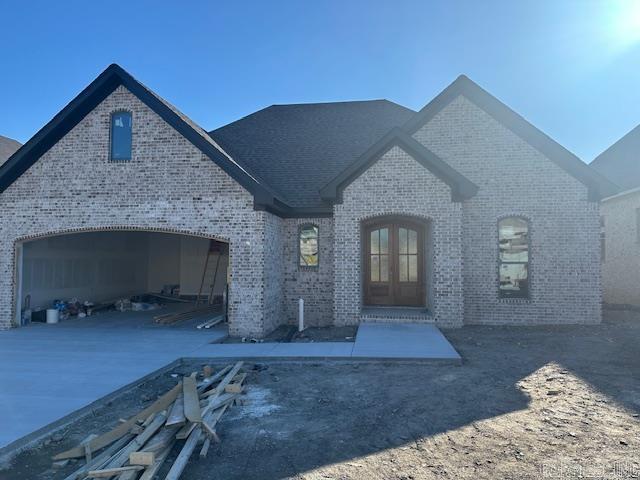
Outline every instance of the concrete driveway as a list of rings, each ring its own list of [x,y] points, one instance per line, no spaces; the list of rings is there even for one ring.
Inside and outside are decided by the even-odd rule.
[[[404,359],[460,363],[460,356],[436,327],[422,324],[362,324],[354,342],[211,344],[227,335],[225,326],[201,331],[194,327],[204,319],[196,319],[173,326],[158,326],[151,319],[156,312],[109,312],[82,319],[69,320],[56,325],[33,324],[23,328],[0,332],[0,411],[4,413],[0,425],[0,454],[6,453],[24,441],[23,437],[47,426],[121,388],[126,386],[180,358],[281,358]]]
[[[0,410],[3,416],[0,427],[0,448],[79,409],[112,392],[127,385],[181,357],[190,356],[200,347],[227,335],[225,326],[203,331],[196,329],[192,321],[172,327],[153,325],[151,312],[109,312],[82,319],[69,320],[56,325],[32,324],[27,327],[0,332]]]

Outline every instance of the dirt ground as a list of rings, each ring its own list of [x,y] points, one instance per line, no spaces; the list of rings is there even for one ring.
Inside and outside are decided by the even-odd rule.
[[[248,378],[248,405],[231,407],[217,428],[222,440],[203,461],[194,456],[183,475],[185,480],[310,479],[485,479],[592,478],[623,479],[640,477],[640,313],[608,312],[606,324],[598,326],[502,327],[468,327],[444,332],[464,358],[463,366],[377,363],[264,363],[265,369],[252,370]],[[62,479],[73,467],[57,472],[50,469],[49,456],[75,444],[93,430],[99,433],[112,427],[118,418],[131,415],[176,382],[168,374],[139,387],[73,425],[49,443],[18,455],[10,470],[0,471],[1,480]],[[181,366],[181,374],[200,368],[199,364]]]
[[[357,330],[357,326],[329,327],[313,327],[307,328],[302,332],[298,332],[297,327],[293,325],[282,325],[269,334],[270,335],[259,341],[266,342],[291,343],[333,342],[354,342]],[[254,339],[243,337],[234,337],[230,336],[213,343],[242,343],[255,341]]]

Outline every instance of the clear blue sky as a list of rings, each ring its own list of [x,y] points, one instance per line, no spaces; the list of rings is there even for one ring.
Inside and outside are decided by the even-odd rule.
[[[0,134],[25,142],[109,64],[116,62],[207,129],[215,128],[270,104],[386,98],[417,110],[463,72],[584,160],[589,161],[640,122],[640,1],[541,0],[529,1],[325,0],[195,1],[14,1],[0,3]]]

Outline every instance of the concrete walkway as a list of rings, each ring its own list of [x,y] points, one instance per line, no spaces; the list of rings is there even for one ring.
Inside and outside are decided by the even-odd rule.
[[[227,335],[224,326],[202,331],[195,328],[196,320],[173,327],[164,327],[152,324],[150,312],[111,312],[79,320],[71,320],[55,325],[34,324],[24,328],[0,332],[0,410],[3,414],[0,430],[0,455],[20,444],[18,440],[124,387],[180,358],[260,358],[409,359],[460,362],[460,357],[438,329],[429,325],[365,324],[360,326],[355,342],[223,344],[211,344]]]

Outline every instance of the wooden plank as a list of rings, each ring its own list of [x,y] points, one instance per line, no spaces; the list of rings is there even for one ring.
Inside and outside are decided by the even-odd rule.
[[[189,422],[198,423],[202,421],[202,416],[199,401],[195,376],[190,376],[188,377],[184,377],[183,382],[184,411],[184,415]]]
[[[206,458],[208,451],[210,447],[211,442],[210,438],[206,438],[199,454],[200,458]]]
[[[184,398],[182,392],[176,399],[171,408],[168,416],[166,424],[167,426],[178,425],[182,425],[186,423],[186,418],[184,412]]]
[[[131,471],[139,471],[144,469],[144,466],[134,465],[128,466],[98,470],[89,471],[87,476],[91,478],[108,478],[114,476]]]
[[[139,465],[148,466],[152,465],[155,461],[155,453],[146,451],[136,451],[130,453],[129,458],[129,463],[132,465]]]
[[[204,419],[206,415],[213,411],[231,403],[237,398],[237,394],[224,394],[215,397],[211,397],[208,404],[202,411],[202,416]],[[191,433],[198,424],[189,422],[177,433],[175,438],[179,440],[186,439]]]
[[[205,329],[209,329],[215,326],[224,321],[225,317],[225,315],[223,314],[213,319],[204,326]]]
[[[243,389],[243,383],[248,373],[244,373],[234,377],[233,381],[225,387],[225,393],[241,393]]]
[[[223,406],[226,404],[231,403],[238,397],[238,394],[229,394],[225,393],[216,397],[210,397],[208,405],[202,410],[203,418],[205,414],[206,414]]]
[[[188,438],[197,425],[196,423],[188,423],[178,431],[175,437],[178,440],[182,440]]]
[[[232,365],[227,365],[217,373],[209,377],[204,379],[203,381],[198,384],[198,392],[201,393],[205,391],[211,385],[219,380],[227,374],[232,367]]]
[[[128,461],[131,452],[138,451],[164,424],[166,420],[166,415],[160,412],[156,417],[145,429],[141,434],[137,436],[118,453],[110,459],[106,467],[109,468],[114,468],[122,466]]]
[[[87,464],[91,463],[92,459],[92,450],[90,446],[90,442],[94,439],[98,437],[98,435],[94,434],[90,434],[89,436],[84,439],[84,440],[80,442],[83,447],[84,451],[85,460]]]
[[[175,440],[175,436],[180,427],[177,425],[169,427],[163,428],[152,437],[144,446],[144,450],[153,452],[157,454],[162,451]]]
[[[134,438],[134,436],[128,433],[126,436],[122,437],[107,448],[99,455],[94,458],[90,464],[85,464],[63,479],[66,480],[75,480],[79,477],[84,477],[91,469],[99,469],[104,466],[108,462],[110,458],[120,450]]]
[[[126,422],[120,424],[112,430],[92,440],[89,444],[92,450],[96,451],[110,444],[129,432],[129,431],[139,420],[143,420],[152,414],[166,409],[174,402],[182,388],[181,381],[176,386],[166,393],[152,404],[134,416]],[[84,446],[77,446],[54,456],[52,460],[59,460],[84,456]]]
[[[164,480],[178,480],[185,468],[190,457],[202,436],[202,431],[200,427],[197,427],[188,437],[183,447]]]
[[[243,362],[239,360],[234,366],[226,375],[215,388],[210,391],[205,393],[203,396],[204,397],[215,395],[219,395],[224,389],[232,380],[236,376],[243,364]]]
[[[201,323],[196,326],[197,329],[204,329],[202,328],[208,329],[220,323],[224,320],[225,316],[224,314],[219,314],[212,318]]]
[[[156,458],[155,463],[146,469],[138,480],[153,480],[157,473],[160,469],[173,448],[175,441],[174,439]]]

